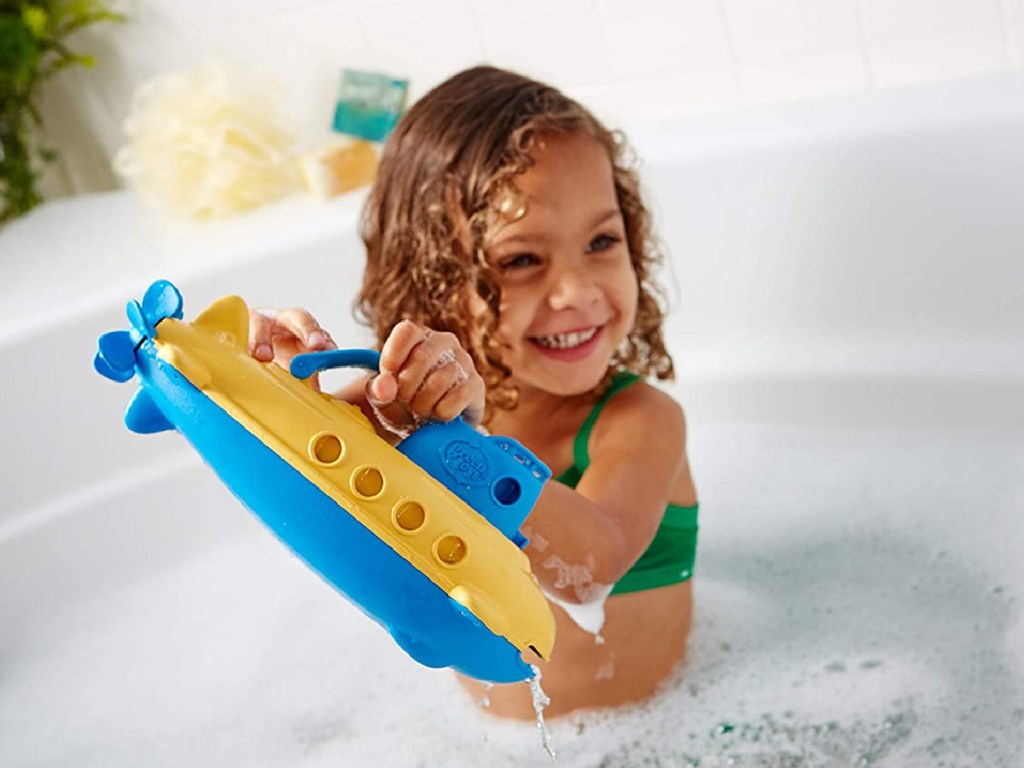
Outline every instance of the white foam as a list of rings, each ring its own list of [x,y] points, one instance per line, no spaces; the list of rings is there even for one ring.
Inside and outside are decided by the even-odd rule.
[[[565,600],[544,589],[545,598],[562,608],[573,621],[582,629],[598,638],[605,621],[605,603],[613,587],[609,586],[592,584],[590,592],[594,597],[587,602],[573,603]]]
[[[817,767],[864,765],[888,768],[932,768],[940,762],[1018,768],[1024,704],[1019,638],[1024,591],[1019,556],[1024,539],[1017,514],[1024,441],[1009,434],[814,430],[722,426],[701,429],[691,437],[701,468],[704,516],[695,582],[695,622],[687,661],[656,699],[641,707],[557,718],[547,723],[562,767],[701,764]],[[293,766],[382,765],[397,768],[551,766],[532,724],[502,722],[479,708],[446,671],[424,669],[405,656],[382,630],[341,599],[261,529],[224,546],[74,604],[3,619],[0,736],[5,760],[18,766],[74,765],[78,768],[148,765]]]

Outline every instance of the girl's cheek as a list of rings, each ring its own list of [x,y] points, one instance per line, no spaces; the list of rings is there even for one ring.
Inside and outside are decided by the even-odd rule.
[[[494,338],[498,343],[505,345],[510,344],[515,335],[505,322],[500,319],[495,331]]]
[[[506,290],[503,294],[498,310],[498,320],[495,332],[495,336],[497,340],[504,343],[508,343],[513,335],[512,331],[515,321],[515,309]]]
[[[507,343],[513,342],[523,334],[529,325],[530,320],[529,316],[530,312],[527,302],[517,301],[515,294],[504,299],[499,307],[496,335],[500,341]]]

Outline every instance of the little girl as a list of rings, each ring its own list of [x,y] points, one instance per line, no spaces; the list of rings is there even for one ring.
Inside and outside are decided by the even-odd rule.
[[[470,423],[519,440],[551,468],[557,481],[548,483],[523,528],[532,569],[553,604],[557,635],[552,660],[541,668],[551,715],[642,700],[651,695],[684,656],[690,627],[697,502],[685,451],[686,427],[681,406],[643,378],[670,379],[674,368],[662,340],[662,312],[650,273],[658,261],[635,174],[622,163],[622,143],[583,107],[547,85],[493,67],[478,67],[457,74],[428,93],[406,113],[387,142],[361,224],[368,260],[357,309],[379,338],[382,373],[353,383],[336,396],[359,405],[392,442],[425,420],[463,417]],[[250,345],[254,356],[286,365],[296,353],[334,347],[330,337],[304,309],[251,314]],[[535,715],[527,685],[498,686],[486,693],[491,713],[531,720]],[[462,681],[480,701],[486,689],[475,680]]]

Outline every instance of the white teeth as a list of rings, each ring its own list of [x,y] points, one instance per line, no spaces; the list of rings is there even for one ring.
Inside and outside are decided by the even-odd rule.
[[[572,349],[590,340],[596,335],[598,328],[594,327],[586,330],[568,333],[535,337],[535,341],[544,347],[558,349]]]

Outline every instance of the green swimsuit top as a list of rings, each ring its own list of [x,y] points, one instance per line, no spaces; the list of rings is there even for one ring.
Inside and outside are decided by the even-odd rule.
[[[620,594],[655,588],[683,582],[692,577],[696,550],[698,505],[684,506],[669,504],[652,542],[634,565],[615,585],[611,594]],[[623,371],[615,374],[608,389],[592,410],[576,435],[573,448],[574,463],[555,480],[574,489],[589,466],[588,442],[593,427],[602,409],[613,396],[642,378],[635,374]]]

